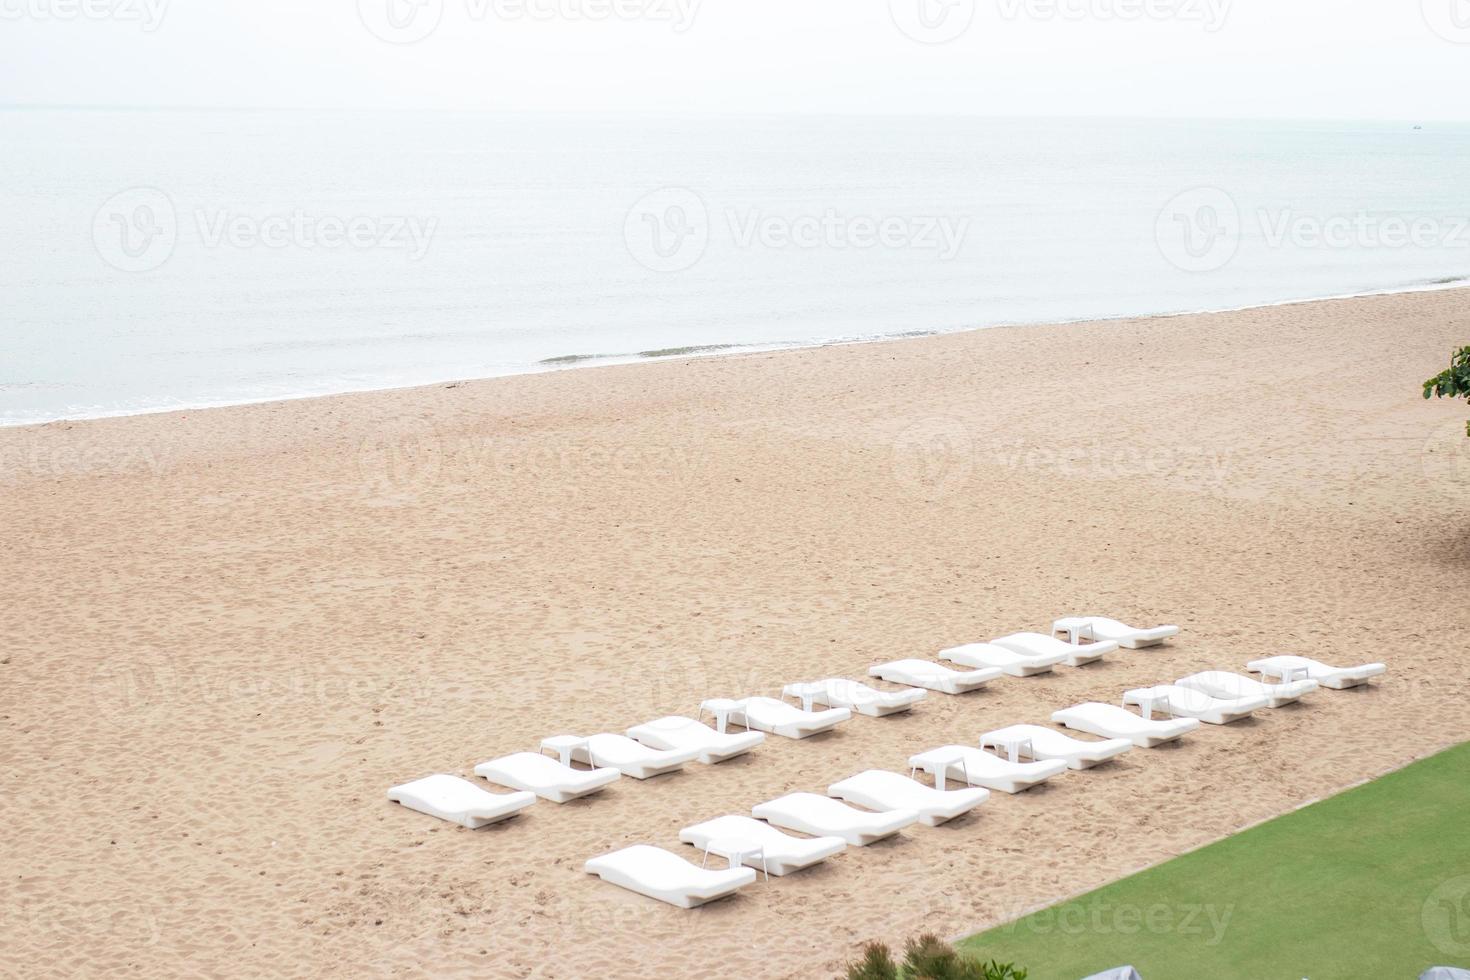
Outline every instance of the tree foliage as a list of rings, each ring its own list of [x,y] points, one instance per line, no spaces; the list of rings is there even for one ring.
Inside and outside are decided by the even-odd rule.
[[[1026,980],[1027,970],[1017,970],[1013,964],[985,963],[965,958],[951,946],[932,934],[907,942],[902,967],[895,963],[890,948],[875,942],[864,947],[864,959],[848,967],[847,980],[960,980]]]
[[[1449,369],[1424,383],[1423,394],[1425,400],[1433,397],[1450,398],[1463,397],[1470,402],[1470,347],[1465,347],[1452,355]],[[1467,421],[1467,437],[1470,437],[1470,421]]]

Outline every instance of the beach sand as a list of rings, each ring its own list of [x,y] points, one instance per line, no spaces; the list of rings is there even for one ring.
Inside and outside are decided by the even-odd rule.
[[[0,430],[2,834],[0,975],[828,978],[868,940],[969,933],[1118,878],[1469,738],[1470,450],[1463,404],[1422,401],[1418,388],[1470,335],[1470,291],[1449,290],[1173,318],[992,330],[885,343],[654,363],[236,408]],[[1318,693],[1305,704],[1057,780],[943,828],[921,828],[694,912],[661,906],[583,874],[585,859],[640,841],[700,857],[677,841],[680,827],[876,767],[905,771],[908,755],[1017,722],[1043,723],[1060,707],[1284,651],[1341,663],[1386,660],[1392,672],[1369,690]],[[775,738],[743,760],[640,783],[626,778],[601,796],[472,833],[386,802],[388,786],[534,747],[546,735],[620,730],[717,696],[740,697],[1026,629],[1078,612],[1184,627],[1177,643],[956,698],[932,695],[915,711],[800,743]]]

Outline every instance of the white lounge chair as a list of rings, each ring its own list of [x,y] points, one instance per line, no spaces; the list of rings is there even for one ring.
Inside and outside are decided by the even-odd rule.
[[[912,810],[897,810],[880,814],[856,809],[832,799],[809,793],[795,793],[754,807],[752,813],[756,818],[763,819],[775,826],[814,836],[837,836],[853,846],[866,846],[893,835],[919,821],[919,814]]]
[[[881,717],[911,710],[915,703],[926,698],[926,691],[914,688],[896,692],[883,692],[856,681],[835,678],[817,682],[787,685],[783,690],[784,696],[800,699],[804,710],[811,711],[816,706],[848,709],[869,717]]]
[[[1057,654],[1038,656],[1020,653],[991,644],[981,643],[952,648],[940,652],[938,658],[976,669],[996,669],[1014,677],[1028,677],[1051,672],[1054,667],[1066,661],[1066,654]]]
[[[1063,656],[1063,662],[1072,667],[1078,667],[1102,660],[1105,655],[1116,652],[1119,646],[1116,642],[1108,641],[1079,645],[1068,644],[1054,637],[1032,632],[1022,632],[992,640],[993,645],[1029,656]]]
[[[945,789],[947,778],[957,778],[971,785],[1011,794],[1021,793],[1067,770],[1067,763],[1060,761],[1039,761],[1027,762],[1011,761],[973,747],[950,745],[913,756],[908,760],[912,772],[921,770],[931,775],[940,789]]]
[[[851,718],[851,711],[842,707],[818,712],[802,710],[775,698],[754,697],[736,701],[706,701],[701,706],[701,713],[705,710],[715,711],[719,720],[717,729],[723,730],[726,718],[747,729],[774,734],[793,739],[803,739],[832,729]]]
[[[917,687],[952,695],[964,694],[978,689],[1003,676],[1003,671],[996,669],[957,671],[928,661],[909,659],[872,667],[869,671],[870,676],[894,683]]]
[[[1093,702],[1089,702],[1055,712],[1052,717],[1054,723],[1101,737],[1127,739],[1137,747],[1150,748],[1179,738],[1198,729],[1202,722],[1191,718],[1160,720],[1145,719],[1119,706]]]
[[[1133,966],[1124,966],[1089,976],[1083,980],[1142,980],[1141,976]]]
[[[846,849],[847,842],[839,837],[798,838],[785,834],[766,823],[749,817],[730,815],[682,829],[679,839],[709,853],[720,853],[721,857],[731,858],[720,845],[724,842],[743,841],[758,846],[759,854],[742,850],[741,857],[746,866],[763,870],[771,874],[782,876],[810,867]]]
[[[964,815],[987,801],[991,792],[983,788],[967,788],[955,790],[945,790],[926,786],[907,776],[883,770],[868,770],[831,785],[827,795],[879,812],[917,812],[921,823],[933,827]]]
[[[1268,684],[1237,674],[1221,671],[1208,671],[1181,678],[1178,682],[1178,686],[1202,692],[1212,697],[1226,699],[1250,697],[1265,697],[1269,708],[1277,708],[1298,701],[1304,696],[1318,689],[1320,685],[1315,680],[1301,680],[1286,684]]]
[[[704,764],[717,764],[747,753],[764,741],[766,736],[762,732],[719,733],[692,718],[674,716],[661,719],[628,729],[627,736],[653,748],[672,751],[695,751],[697,760]]]
[[[1168,625],[1145,629],[1136,628],[1116,620],[1104,617],[1069,617],[1054,621],[1052,628],[1053,634],[1065,634],[1069,643],[1079,643],[1083,638],[1102,642],[1111,641],[1130,649],[1139,649],[1158,645],[1180,633],[1179,626]]]
[[[458,824],[472,830],[512,818],[536,802],[535,793],[519,792],[504,795],[492,794],[466,780],[449,775],[439,774],[389,789],[387,798],[412,810]]]
[[[1086,770],[1116,757],[1134,748],[1131,739],[1113,738],[1098,742],[1079,740],[1051,729],[1040,726],[1022,724],[988,732],[980,738],[981,748],[993,748],[1005,752],[1012,759],[1028,758],[1039,761],[1060,761],[1072,770]]]
[[[720,870],[702,869],[663,849],[646,845],[637,845],[585,862],[585,872],[600,876],[603,880],[651,898],[682,908],[689,909],[732,895],[741,888],[755,882],[757,876],[754,870],[743,867]]]
[[[605,767],[617,769],[624,775],[641,780],[678,771],[698,756],[697,749],[671,750],[657,750],[623,735],[609,734],[598,734],[584,738],[573,736],[558,736],[544,740],[541,744],[542,751],[554,751],[559,753],[564,764],[575,762],[594,767]]]
[[[1381,662],[1346,668],[1333,667],[1312,659],[1293,656],[1277,656],[1248,663],[1247,669],[1266,678],[1280,678],[1284,683],[1304,678],[1317,681],[1321,686],[1336,690],[1344,690],[1365,685],[1373,678],[1385,674],[1387,669]]]
[[[1192,718],[1211,725],[1227,725],[1252,716],[1254,712],[1268,707],[1269,699],[1263,696],[1237,699],[1219,699],[1190,688],[1174,685],[1161,685],[1150,688],[1132,690],[1124,693],[1124,704],[1141,707],[1143,718],[1151,718],[1154,710],[1179,718]]]
[[[475,773],[493,783],[532,793],[542,798],[561,804],[596,793],[621,777],[620,771],[614,768],[578,770],[540,754],[527,752],[513,755],[481,764],[475,768]]]

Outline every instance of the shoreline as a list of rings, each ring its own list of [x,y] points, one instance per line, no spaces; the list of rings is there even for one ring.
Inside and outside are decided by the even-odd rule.
[[[548,358],[522,369],[490,374],[442,378],[383,387],[355,388],[244,400],[199,402],[132,410],[121,409],[95,413],[70,414],[42,420],[15,421],[0,419],[0,431],[41,428],[59,423],[77,423],[124,418],[158,416],[254,406],[313,401],[343,396],[408,391],[497,380],[621,366],[743,356],[767,353],[895,343],[919,338],[962,335],[976,332],[1109,323],[1121,321],[1153,321],[1271,309],[1385,296],[1408,295],[1470,288],[1470,274],[1448,282],[1414,283],[1365,291],[1220,308],[1206,308],[1143,314],[1126,313],[1076,319],[1003,322],[952,329],[918,330],[865,338],[744,345],[737,343],[696,344],[679,350],[691,352],[665,355],[657,351],[622,354],[571,354]]]

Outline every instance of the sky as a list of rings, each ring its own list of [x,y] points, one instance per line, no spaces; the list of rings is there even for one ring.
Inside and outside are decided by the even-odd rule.
[[[461,109],[523,112],[949,114],[989,116],[1114,116],[1470,120],[1470,0],[903,0],[0,0],[0,104],[324,108]]]

